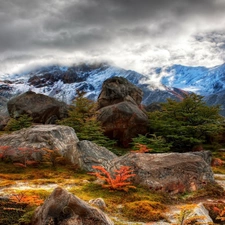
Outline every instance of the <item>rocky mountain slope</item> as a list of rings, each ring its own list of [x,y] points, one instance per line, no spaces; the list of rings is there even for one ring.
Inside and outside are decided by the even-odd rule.
[[[168,87],[179,88],[183,90],[190,91],[197,93],[205,97],[205,100],[209,105],[220,104],[222,109],[221,114],[225,116],[225,64],[221,65],[210,68],[202,67],[192,67],[177,65],[167,68],[163,72],[162,68],[158,70],[158,75],[162,77],[161,81],[163,85]],[[168,74],[168,76],[160,75],[163,73]]]
[[[11,97],[25,92],[31,90],[37,93],[41,93],[58,99],[67,103],[71,103],[76,94],[76,89],[82,90],[87,92],[87,97],[96,100],[100,92],[103,81],[114,76],[120,76],[125,78],[143,90],[144,94],[142,103],[146,105],[155,102],[164,102],[167,98],[171,98],[179,100],[183,97],[185,93],[190,91],[195,92],[204,96],[208,104],[221,104],[225,108],[225,103],[224,99],[225,91],[225,64],[213,68],[199,67],[191,67],[179,65],[175,65],[171,67],[161,68],[156,68],[152,70],[146,75],[141,74],[131,70],[127,70],[103,63],[101,64],[85,64],[74,66],[57,66],[57,65],[38,68],[25,73],[5,75],[0,78],[0,107],[2,107],[2,112],[4,112],[3,108]],[[225,109],[222,110],[222,114],[225,115]]]

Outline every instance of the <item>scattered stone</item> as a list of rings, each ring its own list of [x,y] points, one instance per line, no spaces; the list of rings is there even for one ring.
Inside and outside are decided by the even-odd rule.
[[[91,172],[95,170],[91,167],[95,165],[102,166],[107,170],[113,173],[114,169],[118,169],[122,166],[130,166],[136,176],[131,178],[135,184],[142,185],[147,187],[151,190],[155,190],[167,192],[175,194],[187,191],[194,191],[205,186],[206,184],[214,182],[214,176],[210,166],[211,162],[210,163],[211,156],[210,152],[206,151],[194,153],[163,153],[159,154],[141,153],[130,153],[120,157],[117,156],[105,148],[97,145],[89,141],[79,141],[73,129],[67,126],[53,125],[37,125],[14,132],[8,135],[4,135],[0,137],[0,146],[11,146],[12,148],[23,147],[29,147],[35,149],[47,148],[52,150],[56,150],[59,154],[81,169]],[[12,161],[18,162],[18,152],[14,151],[10,156]],[[32,154],[33,160],[39,160],[40,155],[35,153]]]
[[[209,212],[202,203],[197,203],[199,204],[193,204],[187,205],[189,204],[183,205],[178,205],[170,207],[169,211],[165,215],[170,223],[166,223],[164,224],[180,224],[180,221],[178,221],[178,218],[181,214],[182,212],[184,216],[184,225],[187,220],[195,217],[196,219],[195,223],[193,224],[213,224],[213,220],[212,219],[209,215]],[[147,223],[150,224],[155,225],[159,224],[163,224],[165,223],[163,221],[158,221],[154,223]],[[185,213],[184,214],[185,210],[186,207],[188,211],[185,212],[188,212],[189,213]],[[184,210],[183,211],[183,212],[180,211]]]
[[[209,215],[209,213],[207,209],[206,209],[202,203],[199,203],[193,210],[193,214],[195,214],[197,216],[202,216],[202,219],[198,219],[197,222],[201,224],[213,224],[213,220],[212,219]]]
[[[90,204],[94,206],[96,206],[100,209],[103,210],[107,207],[106,206],[104,199],[100,198],[95,198],[97,199],[92,199],[89,201],[89,205]]]
[[[52,193],[49,197],[44,203],[43,205],[37,208],[32,219],[31,225],[39,225],[50,224],[54,225],[58,224],[65,225],[83,225],[81,224],[90,225],[113,225],[114,223],[110,220],[108,216],[99,209],[93,207],[89,205],[84,201],[74,195],[59,187],[57,187]]]

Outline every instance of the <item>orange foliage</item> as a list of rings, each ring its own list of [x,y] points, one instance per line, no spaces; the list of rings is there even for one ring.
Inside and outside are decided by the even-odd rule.
[[[0,151],[5,151],[9,149],[11,147],[9,146],[0,146]]]
[[[22,163],[13,163],[13,164],[15,167],[26,168],[26,167],[27,166]]]
[[[11,149],[10,146],[0,146],[0,159],[4,159],[6,152]]]
[[[94,170],[95,169],[100,171],[101,172],[90,173],[90,174],[94,175],[98,178],[106,182],[108,184],[101,185],[105,188],[108,188],[112,190],[120,190],[127,191],[131,188],[136,188],[130,184],[132,183],[126,180],[130,179],[128,178],[135,176],[135,174],[131,173],[134,171],[128,166],[121,166],[119,170],[115,170],[115,178],[113,178],[110,174],[104,167],[100,166],[92,166]]]
[[[137,153],[144,153],[149,152],[153,149],[149,149],[146,145],[138,143],[137,144],[136,142],[135,147],[137,147],[137,150],[136,151],[132,151],[132,152]]]
[[[59,150],[57,149],[52,149],[54,150],[47,148],[42,148],[42,149],[44,152],[43,159],[48,162],[51,162],[53,167],[55,167],[57,162],[63,159],[64,159],[64,157],[60,155]]]
[[[21,162],[18,162],[12,163],[16,166],[25,168],[28,164],[26,163],[28,162],[32,161],[33,163],[35,161],[37,165],[38,162],[34,160],[31,160],[29,161],[29,159],[33,159],[32,154],[36,152],[41,152],[39,151],[41,150],[30,147],[20,147],[4,146],[0,146],[0,159],[4,160],[5,159],[9,158],[14,155],[21,156],[22,158],[22,160],[18,160]]]
[[[21,194],[15,194],[10,197],[10,200],[16,203],[25,203],[32,206],[38,206],[42,204],[43,204],[44,200],[43,202],[43,199],[40,199],[40,197],[36,195],[27,196],[23,193],[19,193]]]
[[[211,166],[214,167],[218,166],[222,166],[224,163],[221,159],[217,158],[213,158],[215,159],[212,159]]]
[[[225,206],[223,209],[219,209],[217,208],[219,210],[218,214],[219,214],[216,219],[220,220],[221,221],[225,221]],[[217,207],[213,207],[215,208]]]
[[[214,206],[213,209],[214,212],[219,213],[220,211],[220,209],[218,207]]]

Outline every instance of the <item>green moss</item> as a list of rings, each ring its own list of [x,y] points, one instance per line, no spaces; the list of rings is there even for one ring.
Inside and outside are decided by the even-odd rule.
[[[165,202],[169,203],[170,199],[168,195],[158,192],[151,192],[148,190],[142,187],[137,187],[136,189],[132,189],[127,192],[121,191],[111,191],[107,189],[102,188],[101,185],[92,182],[84,184],[78,193],[81,194],[89,195],[90,198],[100,197],[108,199],[115,201],[119,204],[122,202],[128,202],[145,200],[154,201]],[[70,191],[72,191],[71,188]]]
[[[112,219],[112,220],[114,223],[114,225],[127,225],[128,224],[127,221],[123,221],[116,219]],[[139,222],[135,223],[135,222],[131,224],[133,225],[141,225],[144,223]]]
[[[223,188],[218,184],[216,182],[207,185],[203,188],[193,192],[185,193],[176,196],[178,202],[191,202],[196,201],[200,199],[209,198],[219,199],[224,196],[225,193]]]
[[[137,201],[125,204],[123,209],[122,210],[123,214],[129,219],[135,221],[149,222],[150,221],[157,221],[165,218],[163,215],[163,214],[166,210],[166,206],[158,202],[156,202],[145,200],[141,200],[143,201]]]
[[[221,174],[225,174],[225,167],[223,166],[219,166],[217,167],[213,167],[212,169],[214,173]]]
[[[14,191],[14,193],[19,194],[24,194],[26,196],[35,196],[35,195],[40,197],[40,198],[44,200],[50,195],[52,191],[48,190],[48,191],[44,189],[32,189],[30,190],[24,190],[26,191],[22,190]]]
[[[0,199],[0,213],[1,211],[0,220],[0,225],[19,225],[18,221],[21,216],[23,216],[26,211],[25,209],[26,209],[27,204],[17,204],[8,200],[9,199]]]
[[[122,216],[120,212],[121,209],[118,206],[133,202],[144,201],[159,202],[159,204],[163,202],[169,204],[171,201],[169,196],[165,194],[157,192],[151,192],[142,187],[138,187],[134,190],[130,190],[129,192],[119,191],[110,191],[107,189],[102,188],[101,185],[93,183],[89,182],[91,183],[87,183],[82,186],[75,186],[69,189],[69,191],[85,201],[89,201],[91,199],[98,198],[100,197],[104,199],[107,206],[107,213],[113,216],[121,217]]]
[[[35,211],[35,208],[34,208],[32,209],[31,209],[28,211],[18,220],[19,224],[20,225],[30,225],[31,223],[32,217]]]
[[[74,194],[85,201],[89,201],[90,199],[99,198],[99,197],[103,198],[107,206],[106,212],[108,215],[118,217],[119,219],[123,216],[121,213],[121,205],[144,201],[164,203],[170,203],[170,198],[168,195],[160,193],[150,191],[142,187],[138,187],[127,192],[121,191],[112,191],[105,189],[99,184],[93,183],[96,179],[95,177],[90,175],[83,171],[76,170],[71,166],[59,166],[54,169],[50,167],[29,168],[25,168],[20,171],[17,170],[17,173],[12,169],[13,165],[8,163],[0,163],[0,178],[5,181],[2,183],[3,187],[14,182],[18,181],[27,182],[31,185],[47,185],[53,183],[57,184],[68,189],[68,191]],[[29,190],[29,189],[21,191],[17,190],[12,187],[7,189],[7,193],[22,194],[20,193],[25,192],[26,196],[30,196],[35,195],[40,197],[40,199],[45,200],[50,194],[52,190],[36,189]],[[29,213],[20,219],[25,221],[24,223],[28,222],[30,214]],[[26,209],[20,217],[25,213],[30,211]],[[19,219],[17,217],[17,222]],[[72,188],[68,188],[69,186]]]

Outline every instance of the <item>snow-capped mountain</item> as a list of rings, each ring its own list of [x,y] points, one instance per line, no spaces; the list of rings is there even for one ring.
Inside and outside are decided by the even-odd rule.
[[[179,88],[183,90],[190,91],[198,94],[204,96],[204,99],[208,105],[221,105],[221,114],[225,116],[225,64],[224,64],[210,68],[202,67],[191,67],[179,65],[175,65],[171,67],[167,68],[163,71],[162,69],[158,71],[159,77],[161,73],[169,75],[166,76],[162,75],[161,83],[168,87],[175,87]]]
[[[96,100],[101,90],[102,84],[106,79],[116,76],[121,76],[129,80],[129,81],[142,89],[144,93],[143,100],[143,104],[147,105],[154,102],[165,102],[167,98],[171,98],[179,100],[183,97],[185,93],[192,91],[205,96],[205,98],[210,104],[214,104],[213,99],[217,96],[217,100],[215,103],[221,103],[221,99],[217,94],[221,92],[221,96],[225,96],[225,64],[213,68],[199,67],[191,67],[179,65],[175,65],[171,67],[163,68],[155,68],[148,74],[141,74],[131,70],[127,70],[106,64],[105,62],[101,64],[85,64],[74,66],[58,66],[58,65],[42,67],[23,73],[4,76],[5,80],[0,81],[0,106],[5,106],[7,101],[12,97],[31,90],[37,93],[42,93],[49,96],[54,97],[69,104],[75,98],[77,89],[87,92],[87,97]],[[221,105],[225,105],[224,101]],[[221,113],[225,115],[225,111]]]
[[[149,84],[149,80],[144,75],[136,72],[104,64],[93,65],[83,64],[78,66],[65,67],[59,66],[52,66],[44,67],[21,74],[14,74],[6,78],[9,80],[0,81],[0,95],[6,99],[7,99],[25,92],[31,90],[37,93],[42,93],[49,96],[57,98],[57,99],[70,104],[76,95],[76,90],[78,89],[87,92],[87,97],[96,100],[101,90],[102,84],[106,79],[116,76],[121,76],[127,79],[132,83],[140,87],[144,92],[143,104],[147,104],[154,101],[165,101],[166,97],[174,97],[173,88],[169,89],[163,85],[155,87],[154,84]],[[157,93],[163,93],[163,98],[158,94],[152,99],[151,94]]]
[[[169,87],[175,87],[183,89],[183,90],[192,91],[199,94],[203,96],[208,96],[208,95],[216,93],[225,89],[225,64],[222,64],[222,65],[210,68],[202,67],[192,67],[179,65],[175,65],[171,67],[165,69],[165,71],[162,70],[157,73],[163,72],[169,75],[165,76],[162,76],[162,81],[161,79],[162,84],[163,84]]]

